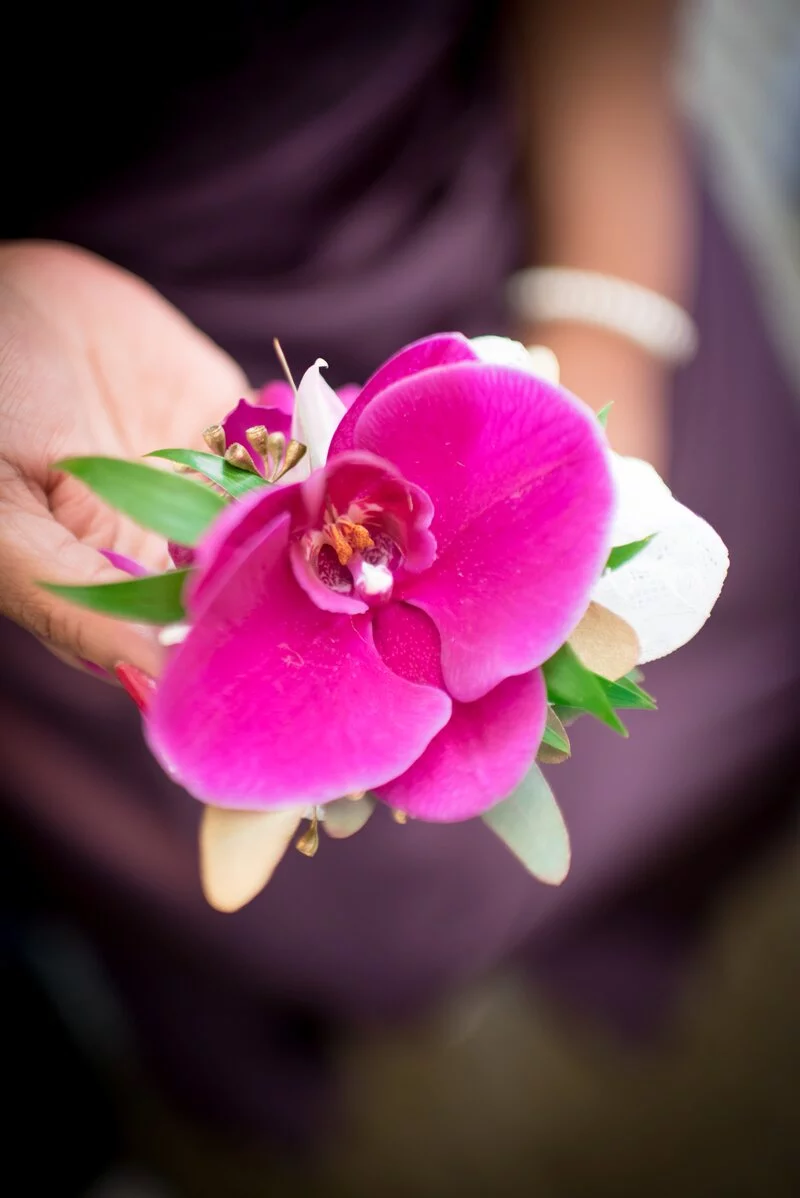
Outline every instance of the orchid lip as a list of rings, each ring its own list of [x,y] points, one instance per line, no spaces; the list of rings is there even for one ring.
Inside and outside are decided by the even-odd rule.
[[[388,602],[393,593],[396,571],[403,561],[403,555],[398,546],[384,533],[348,519],[337,518],[317,530],[305,534],[301,539],[304,557],[308,566],[327,589],[342,595],[354,595],[370,607]]]
[[[327,476],[314,475],[306,495],[304,526],[295,529],[294,567],[301,586],[317,605],[326,610],[361,611],[384,604],[392,599],[398,578],[425,569],[435,557],[435,542],[428,528],[433,512],[429,497],[397,475],[385,461],[349,454],[349,460],[340,457]]]
[[[387,564],[383,562],[373,563],[365,560],[360,554],[356,554],[350,564],[350,570],[353,577],[355,593],[368,604],[375,604],[388,601],[391,597],[394,585],[394,577]]]

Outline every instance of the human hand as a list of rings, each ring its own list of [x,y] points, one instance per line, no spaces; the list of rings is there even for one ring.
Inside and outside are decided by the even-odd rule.
[[[247,382],[236,364],[142,281],[82,250],[58,244],[22,242],[0,247],[0,613],[17,621],[72,664],[83,658],[111,670],[122,659],[154,675],[159,671],[160,647],[151,632],[71,605],[37,587],[39,579],[82,585],[124,578],[98,551],[108,548],[158,570],[168,566],[164,542],[111,510],[76,480],[50,469],[54,460],[85,454],[132,458],[163,446],[199,443],[202,430],[247,391]]]

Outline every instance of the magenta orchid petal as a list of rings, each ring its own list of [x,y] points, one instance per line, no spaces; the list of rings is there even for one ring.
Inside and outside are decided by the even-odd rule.
[[[353,581],[349,571],[338,562],[330,546],[324,545],[318,556],[320,560],[316,569],[309,569],[307,557],[300,541],[292,541],[289,549],[291,566],[296,581],[312,602],[325,611],[352,614],[362,614],[368,611],[367,603],[354,596]]]
[[[222,421],[226,448],[235,443],[241,444],[249,454],[259,473],[263,476],[266,472],[264,458],[251,446],[246,434],[249,428],[265,425],[269,433],[281,432],[288,437],[291,425],[291,416],[278,406],[254,405],[242,397],[237,405]],[[280,399],[281,403],[286,403],[282,393],[284,387],[292,394],[288,384],[274,383],[263,389],[262,395],[273,388],[282,388],[276,397]]]
[[[349,409],[361,393],[362,387],[358,384],[350,383],[337,388],[336,393],[344,405],[345,409]]]
[[[408,769],[450,717],[451,701],[440,689],[406,681],[387,667],[375,649],[368,617],[347,617],[319,610],[297,585],[288,560],[290,515],[286,511],[273,520],[220,586],[208,598],[188,637],[170,656],[146,720],[146,734],[152,750],[168,772],[198,798],[218,806],[264,810],[319,803],[379,786]]]
[[[143,577],[149,573],[146,567],[135,560],[127,556],[108,549],[100,549],[99,551],[102,555],[111,565],[120,570],[135,577]]]
[[[279,515],[292,509],[300,500],[299,486],[261,488],[252,492],[240,501],[228,505],[215,521],[208,533],[194,550],[193,564],[196,569],[190,576],[184,589],[184,599],[189,613],[193,614],[201,605],[207,591],[221,572],[231,564],[245,545]]]
[[[547,711],[545,683],[539,670],[506,679],[476,702],[454,703],[452,718],[416,762],[402,775],[377,789],[376,795],[391,806],[426,821],[450,822],[472,818],[487,810],[512,792],[532,766],[543,734]]]
[[[388,667],[407,680],[445,689],[441,666],[441,638],[433,621],[421,610],[404,603],[394,603],[376,611],[373,622],[373,631],[375,647]]]
[[[590,410],[563,390],[530,375],[506,367],[467,362],[428,370],[390,386],[363,409],[355,430],[356,447],[384,456],[431,497],[435,513],[431,527],[439,552],[429,570],[404,578],[397,595],[427,611],[442,635],[442,668],[449,692],[464,703],[476,700],[510,675],[524,674],[539,665],[561,646],[585,610],[608,555],[614,495],[604,434]]]
[[[451,363],[477,360],[478,355],[467,338],[458,333],[431,335],[411,344],[401,350],[380,367],[365,384],[357,398],[348,407],[348,411],[337,428],[330,446],[329,457],[355,448],[354,433],[355,427],[364,409],[379,393],[400,380],[431,368]]]
[[[257,397],[257,406],[269,409],[275,409],[290,419],[294,408],[294,388],[284,380],[272,380],[264,385],[260,390]],[[286,431],[286,428],[279,431]]]
[[[170,541],[168,544],[168,550],[171,561],[176,568],[186,568],[192,566],[195,561],[195,551],[193,547],[183,545]]]

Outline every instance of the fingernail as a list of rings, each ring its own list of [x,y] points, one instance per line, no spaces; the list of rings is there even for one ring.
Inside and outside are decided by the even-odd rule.
[[[114,666],[114,673],[120,683],[142,712],[146,711],[155,692],[156,686],[154,679],[136,666],[122,662]]]

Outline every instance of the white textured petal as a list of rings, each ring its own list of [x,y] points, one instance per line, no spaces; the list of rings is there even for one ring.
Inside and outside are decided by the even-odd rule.
[[[529,361],[528,369],[538,377],[547,382],[558,385],[560,381],[560,366],[557,356],[549,347],[534,345],[527,348],[527,353]]]
[[[621,545],[655,534],[651,543],[619,569],[604,574],[595,587],[592,599],[615,613],[634,628],[641,646],[640,664],[664,657],[692,639],[705,623],[721,591],[729,564],[727,549],[716,531],[704,520],[677,501],[652,467],[641,461],[612,455],[612,466],[618,489],[618,509],[614,529],[613,545]]]
[[[553,351],[543,346],[534,346],[526,348],[522,343],[508,338],[492,335],[486,335],[471,339],[471,345],[481,360],[490,363],[510,366],[533,374],[556,385],[559,381],[559,367],[557,358]]]
[[[485,335],[470,339],[470,344],[481,360],[487,362],[502,365],[514,366],[520,369],[529,370],[528,352],[523,344],[515,340],[495,335]]]
[[[334,433],[346,411],[344,404],[321,375],[321,368],[327,368],[327,363],[322,359],[318,359],[305,373],[298,388],[293,414],[291,436],[308,447],[308,452],[303,460],[307,463],[307,472],[324,466]],[[291,471],[293,481],[298,481],[294,474],[296,467]]]
[[[611,453],[611,467],[616,493],[616,507],[612,533],[612,546],[618,546],[641,540],[660,530],[671,519],[670,514],[675,501],[669,488],[651,464],[637,458],[625,457]]]

